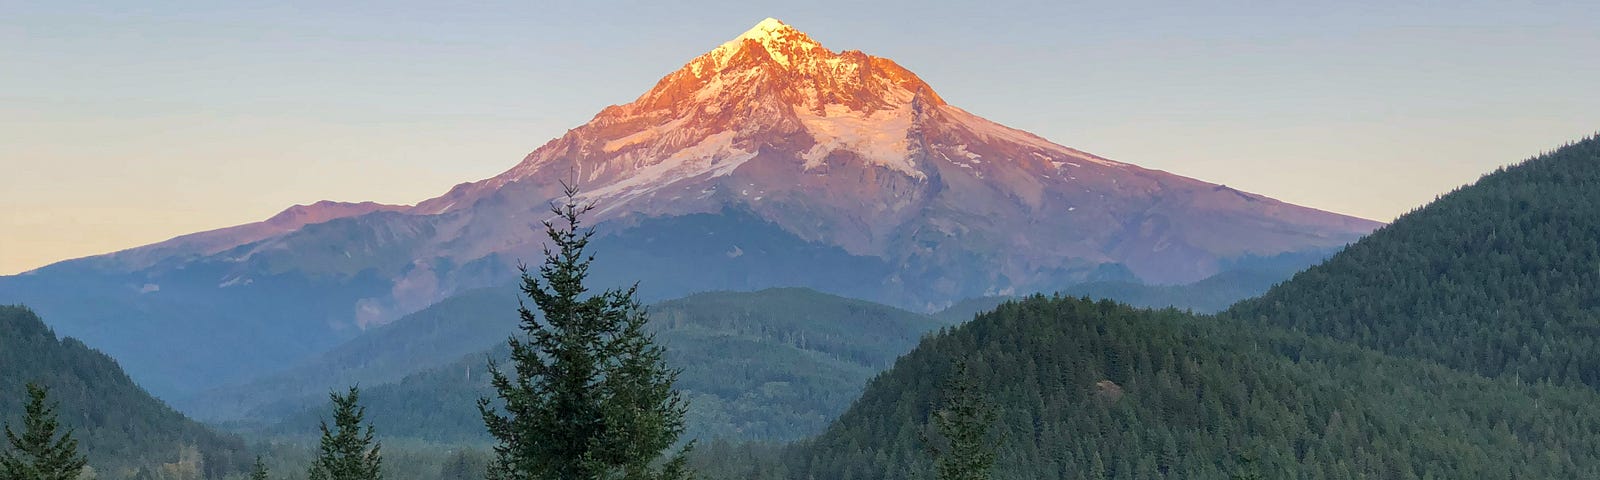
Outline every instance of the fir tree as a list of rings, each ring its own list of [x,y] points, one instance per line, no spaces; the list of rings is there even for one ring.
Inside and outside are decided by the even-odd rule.
[[[1231,480],[1261,480],[1264,478],[1260,472],[1259,460],[1259,456],[1253,452],[1245,452],[1238,455],[1238,472],[1230,476]]]
[[[359,390],[352,386],[346,395],[330,392],[330,397],[333,408],[334,426],[331,430],[326,421],[320,424],[322,434],[319,457],[313,462],[308,474],[309,480],[381,480],[381,464],[380,445],[374,441],[374,428],[369,424],[362,428],[365,407],[359,405]]]
[[[249,480],[268,480],[269,476],[268,471],[260,456],[257,456],[253,465]]]
[[[492,406],[489,398],[479,399],[479,409],[488,430],[497,440],[496,457],[488,472],[491,479],[667,479],[686,478],[685,447],[659,467],[654,464],[682,433],[686,404],[672,387],[678,372],[665,366],[664,351],[645,329],[648,317],[635,297],[637,286],[590,295],[584,283],[593,257],[585,251],[594,230],[581,228],[581,219],[594,205],[578,203],[576,187],[566,187],[564,203],[550,205],[558,220],[543,222],[554,249],[547,247],[536,277],[522,266],[522,291],[534,301],[540,314],[536,315],[524,305],[519,310],[524,338],[510,338],[512,371],[507,372],[491,361],[488,369],[502,405]]]
[[[988,480],[996,456],[988,432],[989,425],[995,421],[996,416],[992,407],[982,398],[969,374],[965,360],[957,361],[953,372],[946,382],[943,404],[931,417],[945,444],[943,448],[931,447],[935,457],[935,468],[939,480]]]
[[[29,400],[26,406],[22,433],[18,436],[8,424],[4,428],[4,434],[10,446],[10,450],[0,454],[0,480],[70,480],[78,477],[87,463],[87,459],[77,453],[77,443],[70,429],[56,438],[56,432],[59,427],[55,405],[47,403],[48,388],[30,383],[26,387]]]

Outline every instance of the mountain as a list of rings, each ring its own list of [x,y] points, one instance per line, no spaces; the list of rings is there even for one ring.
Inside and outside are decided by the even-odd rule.
[[[50,401],[58,403],[58,416],[64,427],[71,429],[90,465],[100,478],[132,478],[142,469],[148,473],[192,471],[213,479],[244,470],[250,462],[242,441],[235,437],[218,434],[191,420],[146,393],[123,372],[114,360],[70,337],[59,339],[30,309],[20,306],[0,306],[0,376],[0,422],[11,426],[20,435],[26,383],[34,382],[50,388]]]
[[[1239,303],[1227,315],[1337,338],[1396,355],[1423,359],[1488,376],[1512,376],[1527,380],[1600,387],[1600,229],[1600,138],[1591,137],[1511,167],[1503,168],[1402,217],[1385,228],[1255,300]]]
[[[1591,433],[1600,425],[1600,395],[1593,390],[1486,378],[1431,363],[1381,354],[1339,341],[1178,312],[1141,310],[1106,301],[1036,296],[1003,305],[954,330],[929,338],[871,383],[859,399],[824,434],[775,453],[717,445],[702,452],[701,471],[707,478],[882,479],[931,478],[933,471],[922,435],[933,435],[927,422],[957,361],[964,361],[997,418],[990,431],[997,457],[992,479],[1316,478],[1592,478],[1600,473],[1600,438]]]
[[[598,220],[625,224],[640,219],[737,210],[750,212],[806,240],[839,246],[851,254],[883,258],[898,268],[886,281],[905,286],[892,299],[909,306],[976,293],[1039,289],[1084,280],[1101,264],[1118,264],[1143,281],[1184,284],[1215,274],[1225,260],[1342,245],[1377,227],[1377,223],[1291,205],[1233,189],[1101,158],[991,122],[948,104],[924,80],[890,60],[855,51],[833,52],[790,26],[769,18],[731,41],[689,62],[631,103],[604,109],[589,122],[537,149],[515,167],[496,177],[455,187],[446,195],[419,203],[416,212],[442,215],[472,227],[496,225],[520,228],[523,222],[504,222],[506,218],[540,219],[535,207],[558,195],[563,182],[579,185],[600,208]],[[455,236],[456,255],[475,256],[506,242],[500,235]]]
[[[951,105],[914,73],[890,60],[853,50],[835,52],[788,25],[769,19],[664,77],[631,103],[606,107],[586,123],[539,147],[502,175],[461,185],[409,208],[373,205],[333,208],[296,226],[204,233],[122,253],[65,262],[0,280],[0,301],[25,301],[46,313],[58,329],[114,354],[155,391],[177,397],[275,371],[457,293],[507,282],[518,260],[537,259],[543,242],[538,226],[564,182],[578,186],[598,207],[592,221],[621,257],[639,261],[615,267],[614,283],[642,280],[658,300],[710,289],[750,290],[776,286],[804,286],[921,311],[933,311],[963,298],[1048,291],[1087,281],[1110,280],[1174,285],[1208,278],[1239,262],[1339,247],[1378,227],[1378,223],[1301,207],[1219,185],[1102,158],[997,124]],[[176,349],[192,352],[180,358],[162,353]]]
[[[689,401],[688,436],[748,440],[792,440],[819,432],[853,401],[870,378],[889,367],[897,356],[910,350],[924,335],[948,324],[927,316],[861,300],[849,299],[797,287],[748,292],[712,292],[654,304],[649,309],[656,338],[668,348],[668,363],[682,370],[677,385]],[[498,346],[459,357],[456,361],[383,384],[363,384],[363,400],[370,418],[385,435],[436,441],[483,441],[487,438],[474,400],[493,394],[485,370],[487,358],[505,359],[508,354],[502,335]],[[314,433],[325,391],[264,406],[248,414],[249,421],[234,423],[242,429],[277,434]],[[514,311],[507,309],[506,328],[514,327]],[[426,319],[402,319],[425,324]]]

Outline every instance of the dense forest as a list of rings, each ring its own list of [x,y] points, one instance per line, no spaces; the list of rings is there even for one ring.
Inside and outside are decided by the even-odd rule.
[[[1224,478],[1255,473],[1263,478],[1590,478],[1600,475],[1600,439],[1590,433],[1600,428],[1599,396],[1588,390],[1486,379],[1421,361],[1394,358],[1335,341],[1272,329],[1241,336],[1241,324],[1169,310],[1140,310],[1111,302],[1063,297],[1035,297],[1003,305],[967,324],[931,338],[871,383],[864,395],[823,435],[786,449],[711,445],[700,467],[712,478],[785,478],[886,479],[931,478],[931,463],[924,444],[930,412],[954,363],[966,361],[1000,417],[992,432],[998,455],[994,479],[1060,478]]]
[[[111,358],[72,338],[59,339],[31,310],[21,306],[0,306],[0,375],[0,422],[17,427],[22,416],[25,386],[29,381],[48,388],[51,402],[58,403],[61,425],[72,430],[96,475],[107,478],[146,478],[167,480],[219,478],[231,472],[243,472],[250,460],[243,439],[214,432],[163,404],[133,382]]]
[[[1600,224],[1600,138],[1590,138],[1511,167],[1504,168],[1407,215],[1260,298],[1243,302],[1228,311],[1229,316],[1349,341],[1395,355],[1431,360],[1484,375],[1600,387]]]

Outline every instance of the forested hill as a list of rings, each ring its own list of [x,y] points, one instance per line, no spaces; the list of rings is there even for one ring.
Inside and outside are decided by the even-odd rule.
[[[1237,304],[1226,315],[1350,341],[1396,355],[1426,359],[1490,376],[1515,376],[1527,381],[1544,380],[1600,386],[1600,138],[1592,137],[1514,166],[1496,171],[1413,212],[1259,298]]]
[[[701,465],[708,478],[873,479],[933,478],[923,436],[928,430],[929,415],[955,362],[963,358],[1000,417],[991,431],[998,454],[993,479],[1269,478],[1273,479],[1440,478],[1600,478],[1600,408],[1600,396],[1591,390],[1489,379],[1416,360],[1391,357],[1337,342],[1274,329],[1242,330],[1238,324],[1171,311],[1138,310],[1110,301],[1037,297],[1005,304],[967,324],[931,338],[870,383],[864,395],[825,433],[774,458],[710,445],[702,455],[719,460]]]
[[[228,473],[243,471],[250,461],[240,438],[217,434],[178,413],[150,395],[127,376],[113,359],[72,338],[59,339],[31,310],[21,306],[0,306],[0,387],[0,419],[19,432],[25,398],[25,383],[34,382],[49,387],[51,400],[59,403],[59,418],[80,442],[78,451],[85,453],[100,479],[133,478],[143,476],[173,478],[219,478]]]

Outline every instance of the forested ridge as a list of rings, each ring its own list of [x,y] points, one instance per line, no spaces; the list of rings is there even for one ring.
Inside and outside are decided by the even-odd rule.
[[[21,306],[0,306],[0,375],[0,420],[16,429],[22,417],[25,385],[30,382],[49,388],[51,402],[58,402],[61,425],[71,430],[99,476],[106,478],[132,478],[136,477],[174,479],[219,478],[228,473],[243,471],[249,461],[243,439],[217,433],[187,418],[151,396],[129,378],[111,358],[70,337],[58,339],[33,311]]]
[[[1107,301],[1039,296],[1004,304],[970,323],[929,339],[872,382],[861,398],[825,434],[783,450],[713,445],[701,465],[712,478],[931,479],[931,462],[922,439],[942,381],[956,362],[966,361],[1000,416],[993,433],[998,453],[994,479],[1068,478],[1098,479],[1221,478],[1252,473],[1283,479],[1426,478],[1594,478],[1600,474],[1599,395],[1588,389],[1487,379],[1427,362],[1387,356],[1341,342],[1280,330],[1249,330],[1236,322],[1171,311],[1140,310]]]
[[[1395,355],[1425,359],[1489,376],[1514,376],[1529,381],[1543,380],[1600,387],[1600,137],[1592,137],[1486,176],[1396,220],[1390,225],[1256,299],[1243,301],[1226,312],[1228,316],[1345,340]]]

